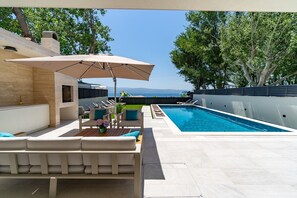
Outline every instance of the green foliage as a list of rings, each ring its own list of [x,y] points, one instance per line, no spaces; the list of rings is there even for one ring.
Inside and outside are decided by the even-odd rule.
[[[116,106],[116,113],[118,114],[122,112],[124,108],[124,105],[120,103],[117,103]]]
[[[5,29],[16,33],[20,35],[21,35],[22,32],[19,26],[18,22],[13,14],[12,8],[0,8],[0,27]]]
[[[170,53],[172,62],[180,70],[179,73],[185,77],[185,80],[193,84],[196,89],[205,88],[210,85],[214,87],[221,88],[227,83],[227,79],[226,66],[223,61],[221,54],[219,42],[220,40],[220,27],[226,22],[226,13],[222,12],[198,12],[190,11],[186,16],[189,25],[183,33],[178,36],[175,42],[175,49]]]
[[[181,97],[187,97],[189,96],[185,93],[181,93],[180,96]]]
[[[222,36],[221,43],[221,48],[224,60],[230,67],[231,78],[235,79],[236,84],[240,84],[244,81],[251,86],[260,86],[273,83],[285,76],[292,74],[297,71],[296,50],[296,27],[296,14],[286,13],[243,13],[230,15],[228,24],[221,27],[221,32]],[[242,76],[237,83],[238,76]]]
[[[28,27],[32,34],[34,40],[39,43],[42,35],[42,31],[47,31],[51,30],[57,32],[61,46],[61,54],[85,54],[92,53],[96,54],[99,53],[110,52],[110,47],[108,46],[108,42],[114,40],[109,36],[110,28],[100,23],[100,17],[104,15],[106,11],[105,10],[91,9],[60,9],[26,8],[22,8]],[[16,33],[22,36],[22,31],[11,8],[0,8],[0,27]]]
[[[297,53],[297,15],[294,13],[248,13],[244,12],[240,13],[212,12],[191,12],[186,15],[189,24],[185,31],[178,36],[175,42],[175,49],[170,53],[172,62],[179,70],[179,74],[185,77],[185,80],[193,84],[196,89],[211,87],[217,88],[221,88],[228,84],[233,84],[238,87],[241,86],[260,86],[268,84],[276,85],[281,84],[290,84],[297,83],[297,61],[296,57]]]
[[[146,106],[143,104],[138,105],[134,105],[128,104],[130,105],[125,105],[125,109],[134,109],[141,110],[143,106]]]

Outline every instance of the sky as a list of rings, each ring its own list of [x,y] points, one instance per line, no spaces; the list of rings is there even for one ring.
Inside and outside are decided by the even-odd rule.
[[[192,85],[184,81],[184,78],[179,75],[177,70],[171,62],[170,53],[174,48],[174,42],[179,34],[183,32],[187,24],[185,17],[185,11],[136,10],[107,10],[107,13],[101,18],[101,22],[105,25],[109,26],[111,30],[110,34],[114,41],[110,42],[111,52],[114,55],[122,56],[153,64],[155,65],[149,81],[118,79],[117,84],[118,87],[142,88],[163,89],[169,89],[190,90],[194,89]],[[114,86],[112,79],[99,78],[101,79],[84,79],[85,82],[100,84],[110,87]]]

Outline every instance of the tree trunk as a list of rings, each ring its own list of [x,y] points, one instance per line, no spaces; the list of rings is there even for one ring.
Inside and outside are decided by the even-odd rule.
[[[23,11],[19,8],[14,7],[13,10],[14,14],[16,15],[16,19],[17,19],[23,33],[23,36],[26,37],[30,38],[31,40],[31,41],[35,42],[35,40],[32,35],[30,31],[25,17]]]
[[[92,10],[93,9],[90,9],[87,11],[89,15],[88,14],[88,18],[87,20],[90,27],[91,32],[92,36],[92,42],[90,43],[89,52],[89,53],[94,54],[95,54],[96,42],[96,29],[94,25],[94,16],[93,16],[94,14]]]
[[[266,61],[266,63],[265,67],[262,71],[260,76],[259,81],[257,85],[258,86],[263,86],[267,79],[271,74],[271,72],[269,72],[271,68],[271,63],[272,65],[271,59],[268,58]]]
[[[251,77],[247,69],[247,66],[243,63],[240,64],[240,65],[244,74],[244,76],[249,83],[249,85],[253,86],[257,85],[256,84]]]

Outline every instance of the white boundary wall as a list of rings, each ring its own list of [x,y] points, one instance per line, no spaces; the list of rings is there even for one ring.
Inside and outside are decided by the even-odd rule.
[[[206,95],[194,94],[193,99],[199,101],[197,104],[205,107],[222,111],[259,120],[268,122],[279,125],[297,129],[297,97],[273,97],[251,96],[245,96],[223,95]]]
[[[50,123],[49,120],[49,105],[47,104],[41,104],[37,105],[25,105],[13,106],[1,107],[0,110],[0,131],[3,132],[16,133],[21,132],[25,132],[29,134],[29,133],[40,130],[48,127]]]

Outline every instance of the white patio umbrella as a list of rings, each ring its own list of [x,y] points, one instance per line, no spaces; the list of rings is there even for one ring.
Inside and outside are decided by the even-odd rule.
[[[150,75],[154,66],[155,65],[119,56],[99,54],[100,55],[70,55],[62,56],[40,57],[35,58],[13,59],[7,59],[8,62],[13,62],[29,66],[46,69],[50,70],[54,72],[58,72],[74,77],[78,79],[85,78],[113,78],[114,82],[114,96],[116,102],[116,79],[119,78],[131,79],[140,80],[149,80]]]

